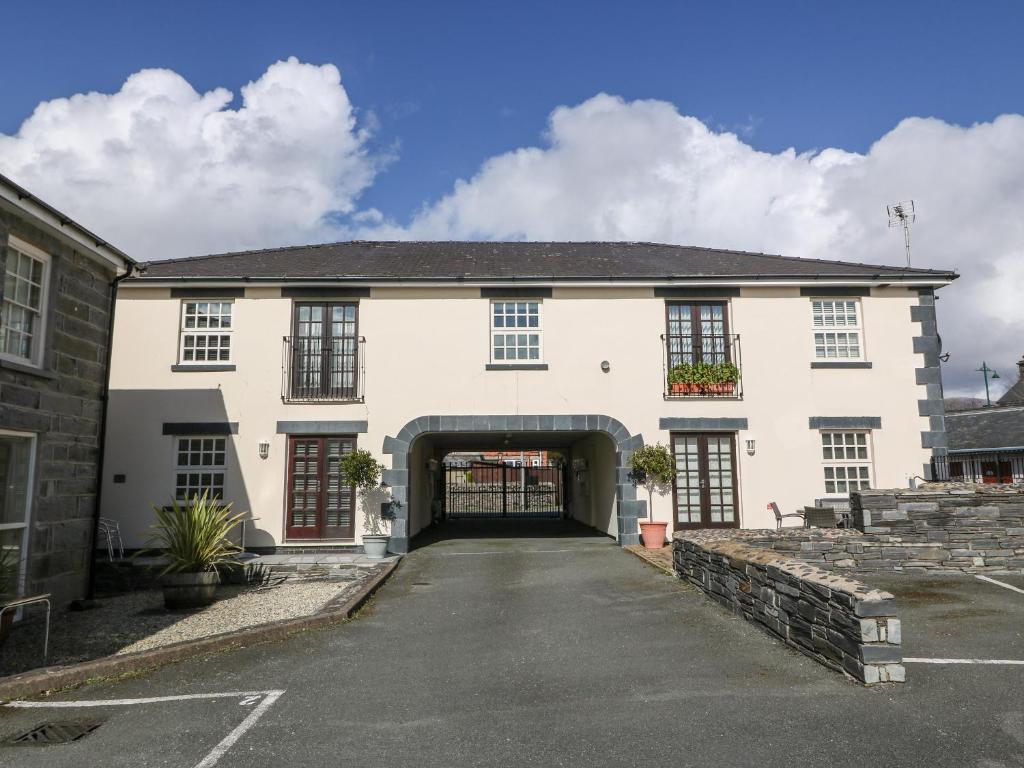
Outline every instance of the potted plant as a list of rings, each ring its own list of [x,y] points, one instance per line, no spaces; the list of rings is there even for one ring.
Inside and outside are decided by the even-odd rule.
[[[653,494],[664,495],[670,489],[676,475],[675,463],[669,449],[661,443],[643,446],[633,453],[629,460],[630,476],[634,484],[646,488],[648,492],[648,521],[640,522],[641,534],[645,548],[658,549],[665,545],[667,522],[653,522]]]
[[[231,514],[231,503],[223,504],[207,491],[182,504],[173,499],[170,507],[153,507],[158,519],[148,545],[151,551],[158,551],[169,561],[161,573],[165,606],[170,609],[203,607],[212,603],[220,580],[218,567],[232,568],[238,564],[234,557],[242,549],[228,539],[228,535],[242,520],[244,513]]]
[[[349,483],[354,486],[361,499],[364,512],[363,519],[364,526],[363,545],[365,554],[370,558],[379,559],[386,556],[389,539],[389,521],[386,517],[384,510],[390,507],[390,502],[386,501],[380,487],[380,479],[384,466],[377,461],[368,450],[358,449],[342,456],[339,462],[339,470]]]
[[[709,391],[718,394],[734,394],[736,385],[739,380],[739,370],[737,366],[730,362],[716,363],[710,372],[712,381],[709,385]]]

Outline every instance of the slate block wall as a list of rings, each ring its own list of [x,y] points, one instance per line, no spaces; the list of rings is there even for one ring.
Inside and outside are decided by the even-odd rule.
[[[841,671],[868,685],[884,682],[904,682],[906,669],[902,666],[901,627],[892,595],[773,551],[752,547],[733,539],[697,534],[675,533],[673,544],[673,557],[676,572],[738,615],[757,624],[786,643],[829,668]]]
[[[851,507],[856,527],[866,533],[896,541],[911,554],[931,551],[928,559],[940,563],[943,567],[970,570],[990,568],[1016,570],[1024,570],[1024,484],[991,485],[955,483],[931,483],[914,490],[906,489],[862,491],[851,495]]]
[[[44,362],[41,371],[19,370],[16,366],[0,363],[0,428],[37,433],[33,508],[31,512],[26,585],[28,593],[52,592],[58,604],[85,595],[97,485],[100,426],[106,371],[110,299],[115,273],[24,219],[0,210],[0,266],[5,262],[9,235],[13,235],[42,249],[52,257]]]

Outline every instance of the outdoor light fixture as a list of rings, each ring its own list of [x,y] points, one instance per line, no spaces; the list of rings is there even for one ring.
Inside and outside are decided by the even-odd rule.
[[[268,440],[264,440],[259,442],[258,447],[258,453],[260,458],[265,460],[269,457],[270,444]]]
[[[755,455],[756,447],[756,442],[754,438],[749,438],[745,440],[746,450],[747,454],[751,456]]]
[[[600,363],[601,372],[608,373],[610,370],[610,365],[609,361],[605,360]]]

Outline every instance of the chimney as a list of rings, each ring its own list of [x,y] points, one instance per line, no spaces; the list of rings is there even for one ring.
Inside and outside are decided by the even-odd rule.
[[[1017,361],[1017,365],[1019,373],[1019,379],[1024,381],[1024,356],[1022,356],[1021,360]]]

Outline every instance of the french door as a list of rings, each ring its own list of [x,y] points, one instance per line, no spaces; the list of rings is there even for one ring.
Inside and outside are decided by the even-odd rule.
[[[315,399],[353,399],[357,398],[358,344],[357,317],[358,305],[354,303],[297,303],[295,307],[293,356],[292,365],[292,392],[295,397]]]
[[[723,302],[668,302],[666,306],[668,361],[670,368],[682,364],[709,363],[731,363],[728,336],[727,304]]]
[[[713,528],[739,527],[738,515],[735,435],[723,433],[679,433],[672,435],[672,448],[677,472],[673,496],[675,509],[674,529]]]
[[[288,502],[286,512],[286,539],[350,539],[354,537],[355,492],[353,486],[344,479],[339,467],[340,457],[355,450],[355,438],[336,436],[292,436],[288,442]]]

